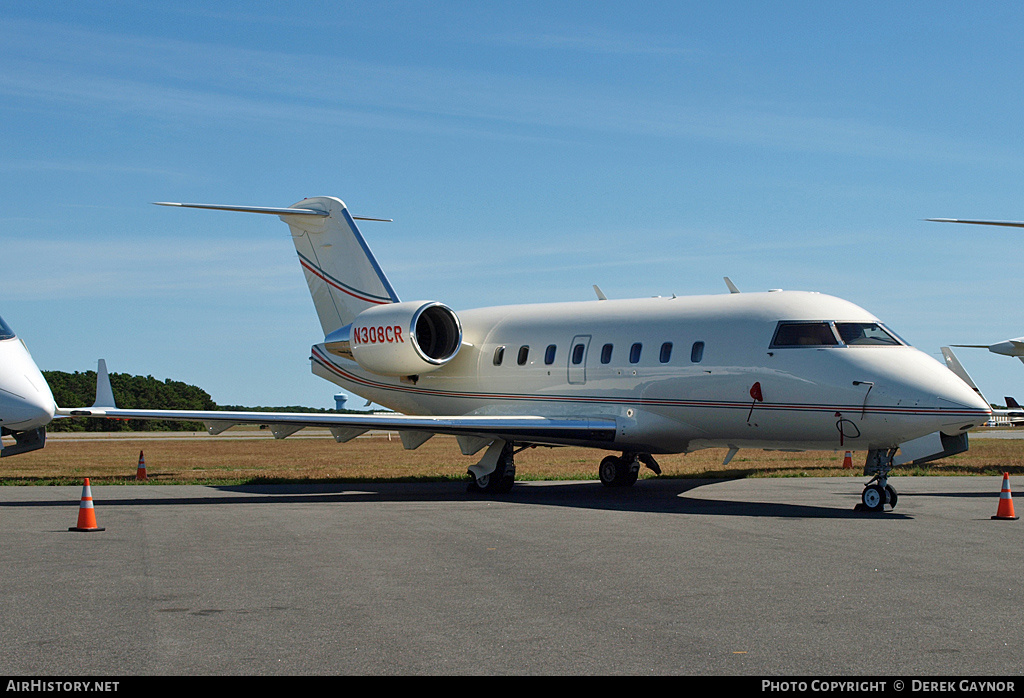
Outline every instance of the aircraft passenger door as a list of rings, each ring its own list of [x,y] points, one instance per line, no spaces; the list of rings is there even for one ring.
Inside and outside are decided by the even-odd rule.
[[[572,342],[568,354],[568,382],[571,384],[584,384],[586,381],[586,363],[591,335],[577,335]]]

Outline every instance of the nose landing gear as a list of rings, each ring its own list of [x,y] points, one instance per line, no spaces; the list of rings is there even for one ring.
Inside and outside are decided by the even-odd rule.
[[[894,448],[886,450],[875,450],[869,451],[864,474],[873,474],[872,478],[866,485],[861,497],[861,503],[854,507],[856,511],[882,512],[887,503],[893,509],[897,502],[898,496],[896,491],[888,482],[888,475],[893,468],[893,459],[898,449]]]

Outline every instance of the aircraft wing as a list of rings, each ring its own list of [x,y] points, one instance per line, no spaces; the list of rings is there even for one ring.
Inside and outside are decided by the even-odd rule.
[[[983,225],[1010,227],[1020,227],[1024,228],[1024,222],[1018,221],[984,220],[952,219],[953,218],[928,218],[927,221],[934,222],[942,222],[966,224]]]
[[[78,408],[58,408],[57,415],[68,417],[91,417],[124,419],[201,421],[210,434],[218,434],[236,425],[251,424],[268,426],[276,438],[284,438],[306,427],[328,428],[337,442],[345,442],[371,430],[399,431],[406,448],[415,448],[434,434],[456,435],[464,454],[471,455],[495,440],[522,442],[544,445],[567,445],[616,441],[617,421],[610,417],[553,417],[522,415],[482,415],[426,416],[397,414],[284,413],[280,412],[126,409],[116,407],[105,363],[100,359],[97,374],[97,391],[95,405]]]

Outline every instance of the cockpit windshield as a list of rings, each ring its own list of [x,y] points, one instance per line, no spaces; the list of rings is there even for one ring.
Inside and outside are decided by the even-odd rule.
[[[826,346],[835,345],[839,343],[829,322],[788,322],[781,323],[777,329],[773,342],[773,346]]]
[[[867,322],[832,322],[828,321],[802,322],[787,321],[779,323],[771,347],[828,346],[900,346],[905,343],[880,324]]]
[[[0,316],[0,340],[4,340],[11,339],[15,337],[13,330],[8,326]]]
[[[846,323],[836,322],[836,327],[843,342],[848,345],[883,345],[896,346],[902,344],[897,338],[880,325],[876,323]]]

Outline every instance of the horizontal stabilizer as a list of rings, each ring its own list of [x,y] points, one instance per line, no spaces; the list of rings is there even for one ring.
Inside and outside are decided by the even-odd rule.
[[[334,197],[313,197],[304,199],[289,207],[276,207],[160,202],[155,203],[164,206],[275,215],[288,225],[294,246],[325,336],[351,323],[363,311],[372,306],[399,302],[398,297],[357,227],[356,220],[391,220],[353,216],[342,201]]]
[[[188,208],[242,212],[276,215],[300,215],[325,217],[331,214],[327,211],[303,208],[260,207],[252,206],[204,204],[169,202],[154,202],[155,205]],[[359,220],[385,222],[393,222],[393,219],[374,218],[357,216],[351,216],[354,220]]]

